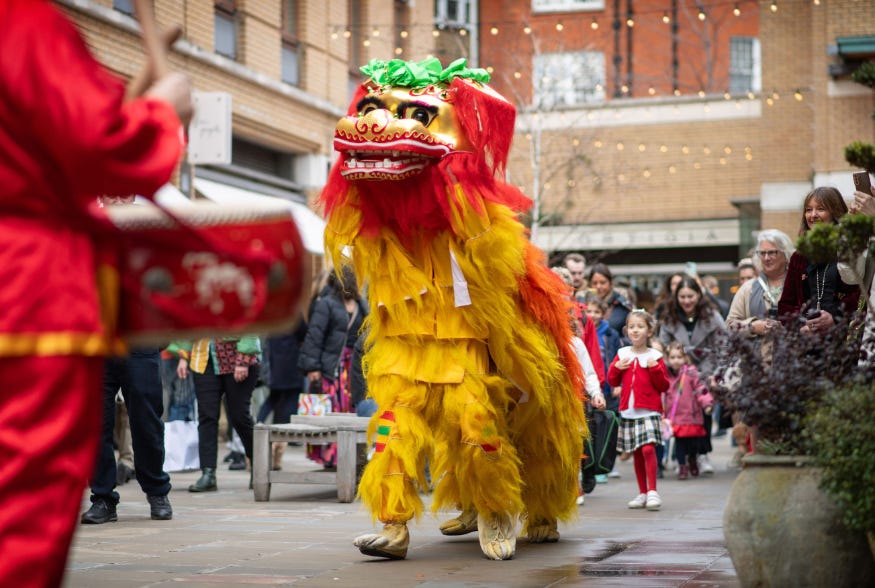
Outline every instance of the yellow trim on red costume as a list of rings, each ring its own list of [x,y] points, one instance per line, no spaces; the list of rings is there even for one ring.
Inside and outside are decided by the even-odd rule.
[[[6,333],[0,334],[0,357],[45,356],[62,356],[75,355],[96,357],[112,354],[122,354],[126,351],[124,343],[119,340],[108,341],[104,334],[100,333],[51,332],[47,333]]]

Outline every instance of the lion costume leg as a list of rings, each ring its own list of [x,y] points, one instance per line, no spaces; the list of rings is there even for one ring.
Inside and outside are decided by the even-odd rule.
[[[523,532],[532,543],[555,542],[559,540],[558,521],[568,521],[577,514],[576,503],[581,446],[581,431],[573,424],[572,415],[556,410],[548,412],[547,408],[524,404],[511,413],[511,426],[523,466],[523,478],[526,482],[523,492],[526,514]],[[550,422],[550,427],[540,424]]]
[[[520,465],[516,452],[506,433],[505,410],[496,410],[489,390],[505,384],[496,376],[474,376],[469,374],[460,385],[444,385],[443,408],[442,413],[433,415],[441,427],[436,432],[438,450],[435,456],[435,470],[441,475],[435,488],[434,509],[471,505],[462,514],[467,515],[455,535],[479,530],[481,548],[485,556],[493,560],[511,559],[515,553],[516,537],[516,523],[522,512]],[[441,529],[446,534],[446,522]]]
[[[425,485],[424,466],[425,455],[432,454],[431,469],[432,478],[436,483],[434,505],[436,509],[448,505],[471,503],[480,515],[480,543],[484,554],[491,559],[508,559],[514,556],[516,538],[515,525],[522,511],[519,462],[514,449],[503,431],[504,419],[492,408],[487,391],[488,378],[469,376],[460,384],[427,384],[409,381],[396,375],[374,378],[374,394],[380,409],[372,422],[377,434],[374,456],[366,468],[358,491],[362,500],[384,525],[383,532],[359,536],[353,543],[365,554],[396,559],[405,558],[409,542],[406,521],[421,514],[422,503],[417,490]]]
[[[359,495],[374,517],[385,525],[381,533],[358,536],[353,543],[366,555],[396,559],[405,559],[409,543],[408,520],[420,516],[423,506],[418,490],[425,487],[425,459],[433,446],[433,436],[424,416],[427,405],[440,400],[432,397],[436,391],[430,386],[395,375],[386,375],[369,380],[370,389],[379,408],[372,418],[369,428],[369,437],[376,433],[374,454],[364,471],[358,490]]]

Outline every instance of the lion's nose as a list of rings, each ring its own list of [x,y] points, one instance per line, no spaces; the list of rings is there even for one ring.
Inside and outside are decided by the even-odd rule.
[[[358,118],[355,124],[356,130],[361,133],[379,133],[385,130],[393,119],[391,112],[385,109],[375,109],[370,111]]]

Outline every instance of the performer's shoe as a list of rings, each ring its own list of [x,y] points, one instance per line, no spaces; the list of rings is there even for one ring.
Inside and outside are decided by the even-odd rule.
[[[527,538],[530,543],[554,543],[559,541],[560,535],[558,531],[558,524],[556,519],[549,521],[544,518],[539,520],[530,522],[527,527]]]
[[[516,541],[516,533],[514,521],[510,515],[503,513],[493,513],[488,515],[478,514],[477,524],[479,532],[479,538],[481,549],[486,557],[493,560],[505,560],[512,559],[515,553]]]
[[[458,517],[446,521],[439,526],[441,533],[448,536],[454,536],[467,534],[478,530],[477,520],[478,516],[477,510],[473,508],[469,508],[462,511]]]
[[[353,543],[365,555],[395,559],[405,559],[409,544],[409,533],[406,523],[386,523],[380,533],[362,535],[356,538]]]

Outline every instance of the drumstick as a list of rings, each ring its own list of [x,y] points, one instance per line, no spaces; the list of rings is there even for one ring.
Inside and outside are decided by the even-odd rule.
[[[155,80],[155,76],[152,67],[152,61],[148,59],[146,63],[128,84],[126,90],[126,100],[130,100],[141,96]],[[165,50],[170,48],[181,36],[183,30],[177,25],[173,25],[160,33],[162,43]]]
[[[154,79],[160,79],[169,73],[169,69],[166,50],[160,39],[154,13],[154,5],[152,0],[133,0],[134,9],[141,28],[141,33],[147,60],[151,62],[151,66]]]

